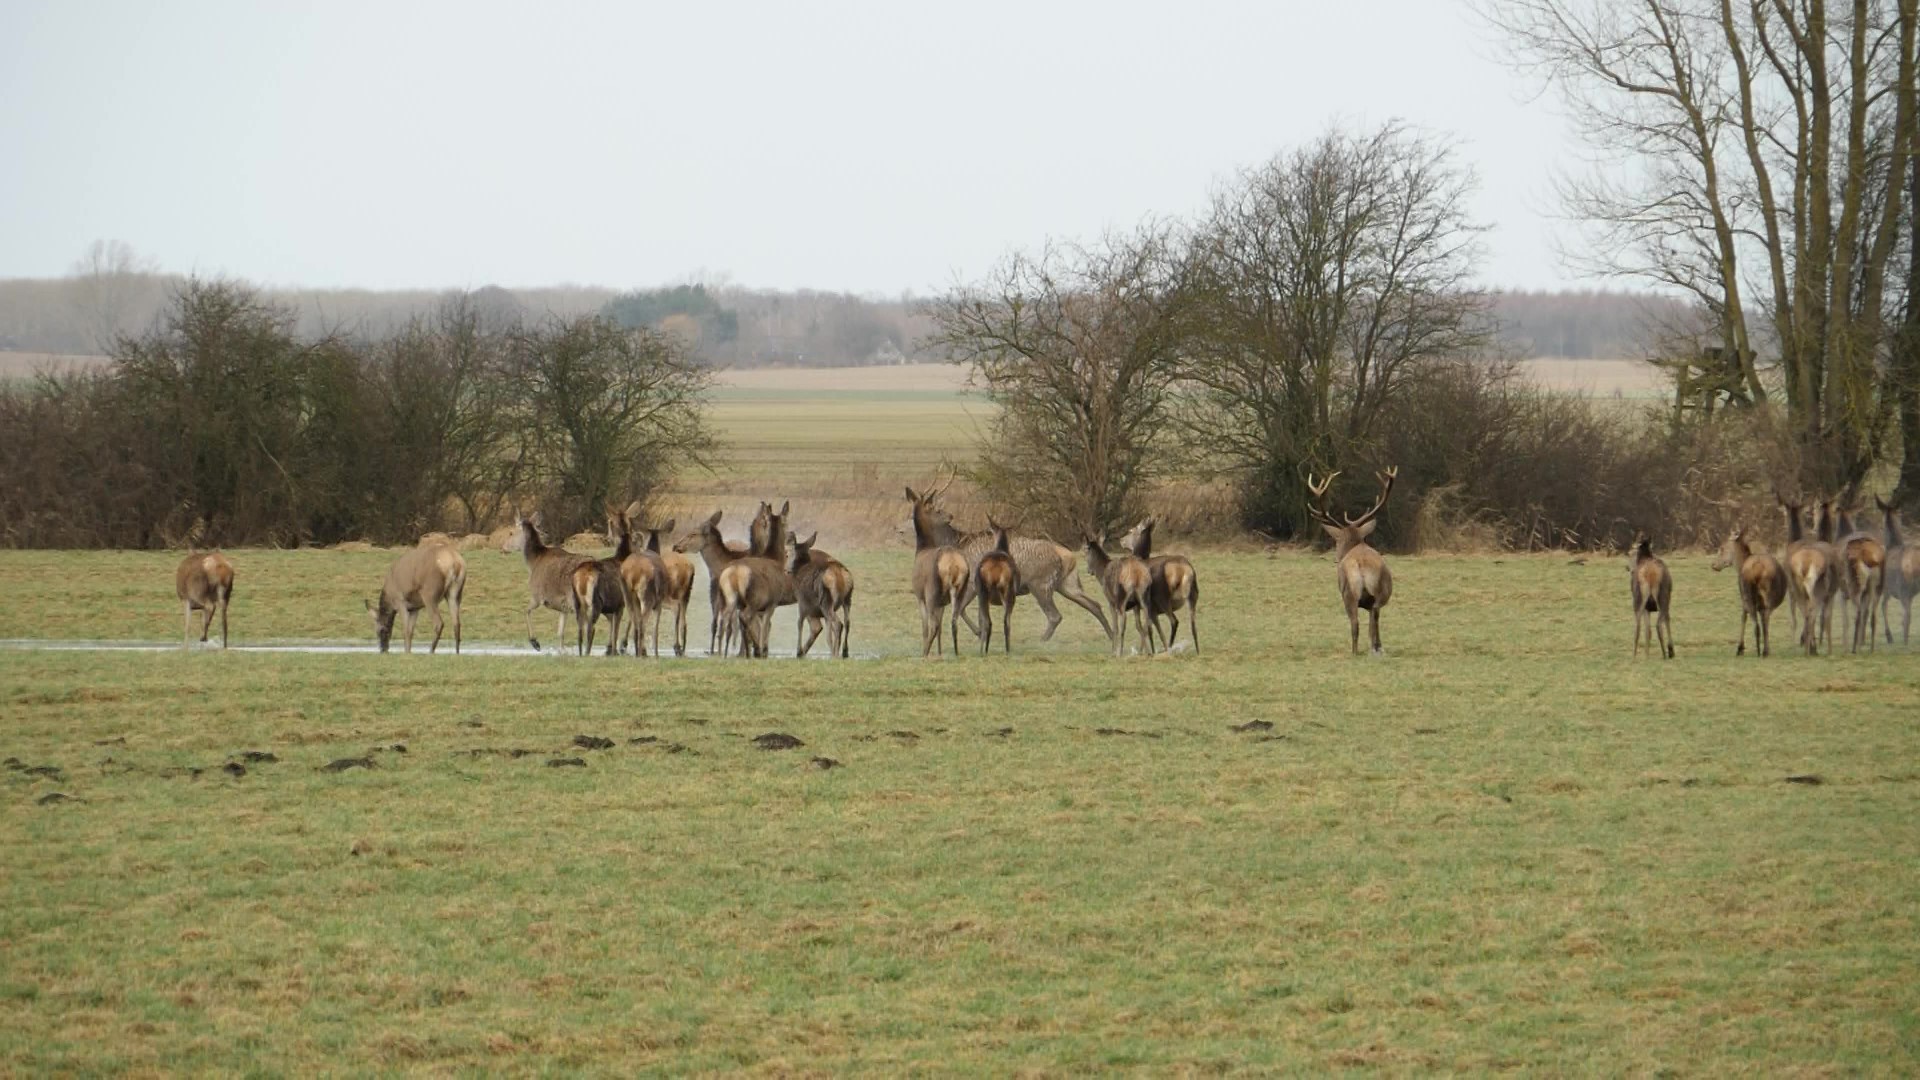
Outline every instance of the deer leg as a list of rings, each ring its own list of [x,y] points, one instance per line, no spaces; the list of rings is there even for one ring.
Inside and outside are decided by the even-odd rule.
[[[1381,644],[1379,628],[1380,609],[1377,603],[1373,608],[1369,609],[1370,623],[1370,632],[1371,654],[1377,656],[1385,655]]]
[[[1083,593],[1077,572],[1061,576],[1057,584],[1059,593],[1086,610],[1097,620],[1109,638],[1114,637],[1114,628],[1110,625],[1098,604]],[[1050,640],[1059,622],[1057,610],[1052,605],[1051,598],[1041,600],[1041,590],[1033,589],[1035,597],[1049,615],[1051,622],[1041,641]],[[1050,586],[1046,591],[1050,594],[1054,591]]]
[[[202,609],[203,613],[202,630],[200,641],[204,644],[209,640],[211,625],[217,603],[217,598]]]
[[[799,614],[796,626],[796,659],[804,657],[821,632],[821,621],[817,615],[810,618],[807,613],[803,612]]]
[[[452,618],[454,651],[457,656],[461,653],[461,597],[457,591],[450,600],[451,614]]]
[[[1345,601],[1350,624],[1351,655],[1359,655],[1359,625],[1358,608],[1356,602],[1350,598]]]
[[[1744,655],[1746,647],[1747,624],[1749,616],[1747,608],[1743,605],[1741,616],[1740,638],[1736,648],[1736,656]],[[1756,649],[1760,648],[1758,616],[1755,617]]]
[[[410,655],[418,617],[418,613],[410,608],[404,611],[403,642],[404,652]]]
[[[1003,642],[1003,653],[1010,656],[1011,648],[1011,638],[1010,621],[1016,598],[1016,593],[1009,592],[1004,602],[1001,625]]]
[[[1755,626],[1756,651],[1759,656],[1765,658],[1768,654],[1769,644],[1768,637],[1770,626],[1770,613],[1763,600],[1754,618]]]
[[[1909,635],[1911,619],[1911,612],[1912,602],[1911,597],[1903,597],[1902,601],[1903,609],[1903,629],[1901,643],[1903,647],[1909,645]]]
[[[1661,632],[1665,658],[1674,659],[1674,649],[1670,618],[1670,605],[1663,604],[1658,619],[1658,627]]]
[[[841,610],[839,618],[840,658],[845,659],[850,659],[851,603],[849,595],[848,604]]]

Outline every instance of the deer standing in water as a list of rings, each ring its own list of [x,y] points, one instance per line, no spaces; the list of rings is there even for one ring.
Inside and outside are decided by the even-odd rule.
[[[719,574],[731,562],[749,556],[750,543],[719,539],[717,546],[709,545],[707,539],[708,524],[713,526],[714,537],[718,537],[717,525],[723,513],[717,510],[709,520],[676,541],[671,550],[677,554],[699,552],[708,572],[711,619],[709,655],[721,655],[721,619],[722,603],[719,591]]]
[[[674,518],[656,527],[640,527],[646,538],[642,549],[659,559],[661,572],[659,604],[654,608],[654,652],[658,655],[661,612],[666,607],[674,608],[673,648],[676,656],[683,656],[686,652],[688,637],[688,607],[694,575],[692,563],[678,552],[662,547],[662,534],[671,534],[677,522]],[[630,516],[640,513],[636,502],[627,510]]]
[[[1352,653],[1359,654],[1359,610],[1369,612],[1371,653],[1376,656],[1383,655],[1379,631],[1380,613],[1392,596],[1392,576],[1382,556],[1366,542],[1375,529],[1377,516],[1386,503],[1398,474],[1396,466],[1377,473],[1381,490],[1373,505],[1359,517],[1345,516],[1343,520],[1336,520],[1324,504],[1332,481],[1339,475],[1337,471],[1317,482],[1310,473],[1306,484],[1315,501],[1308,504],[1307,511],[1334,541],[1338,587],[1349,619]]]
[[[212,620],[217,608],[222,626],[222,650],[229,645],[228,612],[233,589],[234,573],[232,565],[222,553],[216,550],[204,552],[191,552],[178,565],[176,571],[176,592],[184,607],[183,649],[191,647],[192,613],[197,610],[203,612],[202,632],[199,641],[207,642]]]
[[[1171,651],[1180,627],[1179,612],[1183,607],[1189,612],[1189,635],[1196,655],[1199,650],[1197,639],[1197,609],[1198,593],[1197,574],[1188,558],[1181,555],[1152,556],[1153,533],[1157,518],[1150,516],[1140,522],[1123,538],[1122,547],[1138,558],[1145,560],[1151,577],[1147,618],[1150,635],[1158,630],[1158,619],[1162,614],[1168,618],[1171,630],[1163,639],[1167,650]]]
[[[1045,538],[1011,536],[1008,549],[1017,566],[1017,595],[1031,595],[1048,620],[1041,641],[1051,640],[1062,618],[1055,602],[1056,593],[1088,611],[1099,623],[1111,641],[1115,632],[1097,603],[1084,594],[1077,569],[1076,553]],[[971,565],[996,543],[992,532],[964,532],[954,527],[949,514],[934,502],[954,482],[951,475],[946,483],[923,495],[907,487],[907,497],[916,504],[917,515],[923,507],[934,545],[958,547]],[[965,607],[971,599],[971,576],[965,591],[956,603],[957,614],[978,634],[973,614]]]
[[[1151,575],[1144,561],[1129,554],[1113,557],[1105,549],[1106,537],[1083,534],[1089,567],[1100,581],[1117,632],[1114,639],[1114,655],[1124,655],[1125,613],[1132,610],[1137,633],[1147,654],[1151,655],[1153,642],[1144,620],[1149,602]]]
[[[994,537],[994,547],[980,555],[973,568],[972,589],[978,598],[981,629],[980,635],[982,655],[989,655],[992,632],[991,607],[998,606],[1002,609],[1001,626],[1004,653],[1010,655],[1010,619],[1018,589],[1019,579],[1017,565],[1010,552],[1010,532],[990,517],[989,525]]]
[[[1635,618],[1634,657],[1639,656],[1643,629],[1649,651],[1661,653],[1669,660],[1674,656],[1670,623],[1671,593],[1671,578],[1665,563],[1651,553],[1650,538],[1643,532],[1636,535],[1630,571],[1630,586]]]
[[[804,540],[795,540],[787,570],[794,584],[799,610],[800,626],[797,632],[797,658],[803,658],[819,635],[824,622],[829,642],[829,656],[849,657],[850,613],[854,584],[852,573],[840,562],[812,549],[818,532]]]
[[[576,625],[577,651],[584,655],[587,647],[587,620],[600,574],[592,558],[545,544],[540,534],[541,516],[537,510],[530,518],[516,515],[515,536],[507,543],[506,550],[521,552],[529,572],[529,602],[526,612],[529,645],[537,651],[541,648],[533,629],[533,613],[543,608],[557,612],[556,638],[563,633],[567,614],[573,614]]]
[[[461,606],[466,576],[465,560],[452,543],[442,538],[427,539],[395,561],[386,573],[377,602],[368,600],[366,607],[375,626],[380,653],[388,653],[396,617],[404,611],[404,651],[410,654],[419,613],[424,609],[431,612],[434,632],[429,652],[436,652],[445,625],[439,608],[444,599],[452,611],[454,652],[459,655],[461,644]]]
[[[603,573],[610,562],[615,582],[622,594],[622,603],[629,617],[629,634],[635,657],[646,657],[645,634],[647,615],[653,614],[655,652],[658,648],[658,626],[666,575],[664,564],[658,553],[635,547],[631,515],[639,512],[640,504],[636,501],[623,510],[609,511],[607,538],[617,545],[613,557],[602,561]],[[609,622],[617,637],[619,624],[616,619]],[[615,644],[609,644],[609,656],[615,651]]]
[[[1907,546],[1899,529],[1896,507],[1876,496],[1876,503],[1884,517],[1884,564],[1881,621],[1888,643],[1893,644],[1889,604],[1897,600],[1903,607],[1902,645],[1908,644],[1911,619],[1911,609],[1916,585],[1920,585],[1920,549]]]
[[[959,599],[967,590],[969,574],[968,559],[959,547],[937,541],[930,495],[920,497],[909,486],[905,495],[912,505],[911,515],[916,544],[912,586],[922,617],[923,659],[937,649],[944,651],[941,626],[943,614],[950,603],[955,607],[952,617],[953,653],[958,656]]]
[[[1754,621],[1756,654],[1763,657],[1770,655],[1770,618],[1788,594],[1787,570],[1771,554],[1753,551],[1744,538],[1744,530],[1736,529],[1731,534],[1711,566],[1716,572],[1729,567],[1736,569],[1739,595],[1742,605],[1740,640],[1735,655],[1744,655],[1748,618]]]

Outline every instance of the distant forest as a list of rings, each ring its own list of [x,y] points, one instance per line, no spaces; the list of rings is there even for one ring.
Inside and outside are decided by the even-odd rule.
[[[685,336],[703,362],[715,367],[860,366],[930,360],[921,345],[931,328],[915,296],[884,297],[815,291],[780,292],[727,285],[685,284],[623,292],[601,287],[481,288],[473,293],[473,302],[505,323],[516,318],[604,313],[628,326],[654,326]],[[186,280],[182,276],[102,267],[63,278],[0,280],[0,351],[88,355],[103,354],[116,335],[145,333]],[[1600,291],[1502,291],[1490,296],[1508,346],[1520,356],[1578,359],[1634,358],[1647,354],[1647,327],[1676,320],[1686,310],[1679,302],[1655,295]],[[428,290],[264,289],[260,298],[298,312],[297,333],[312,340],[334,333],[371,339],[389,336],[415,316],[432,310],[449,292]]]

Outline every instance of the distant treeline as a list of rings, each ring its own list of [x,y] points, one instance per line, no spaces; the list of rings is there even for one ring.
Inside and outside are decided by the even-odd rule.
[[[715,367],[854,366],[938,359],[921,353],[932,327],[915,296],[879,297],[815,291],[781,292],[724,285],[689,284],[625,292],[584,286],[512,289],[490,286],[472,291],[264,289],[257,296],[290,314],[292,332],[303,341],[332,337],[388,337],[458,294],[495,323],[600,314],[628,327],[668,328],[689,342],[698,361]],[[96,266],[65,278],[0,280],[0,351],[92,355],[105,353],[118,336],[143,334],[154,327],[187,279],[177,275]],[[1679,302],[1653,295],[1597,291],[1511,291],[1494,293],[1492,306],[1508,346],[1521,357],[1616,358],[1643,356],[1646,325],[1678,314]]]

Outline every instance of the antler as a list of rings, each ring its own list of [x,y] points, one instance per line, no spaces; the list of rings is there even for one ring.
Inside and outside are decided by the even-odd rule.
[[[1309,501],[1307,511],[1314,520],[1323,524],[1337,527],[1339,523],[1327,511],[1324,504],[1332,483],[1341,472],[1334,471],[1318,482],[1310,471],[1307,476],[1306,485],[1309,492],[1319,505]]]
[[[1397,476],[1397,465],[1376,473],[1381,485],[1381,491],[1374,504],[1358,518],[1346,516],[1346,524],[1350,527],[1356,527],[1371,521],[1385,505]]]
[[[948,467],[949,475],[946,481],[924,495],[924,499],[929,502],[943,494],[952,484],[957,477],[957,469],[949,463]]]

